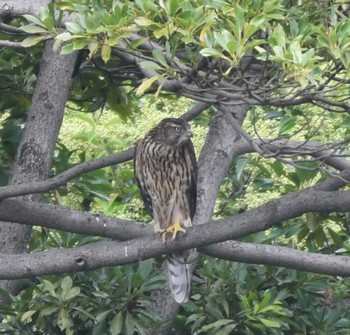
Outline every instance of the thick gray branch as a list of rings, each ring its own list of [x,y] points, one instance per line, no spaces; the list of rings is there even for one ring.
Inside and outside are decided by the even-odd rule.
[[[128,240],[137,237],[152,234],[154,231],[151,225],[115,218],[109,217],[95,213],[77,211],[68,207],[35,202],[31,202],[14,199],[5,199],[0,202],[0,219],[5,221],[18,223],[28,225],[37,225],[52,229],[57,229],[66,231],[94,236],[113,238],[120,240]]]
[[[64,185],[70,180],[84,173],[94,170],[131,160],[133,156],[134,148],[130,148],[130,149],[98,159],[85,162],[77,165],[54,177],[43,181],[35,181],[23,184],[6,186],[0,187],[0,200],[10,197],[15,197],[15,196],[45,192],[59,187]]]
[[[13,48],[23,49],[24,48],[21,44],[20,42],[17,42],[5,40],[1,40],[0,43],[0,47]]]
[[[263,245],[234,241],[230,241],[214,245],[205,247],[204,252],[210,256],[231,261],[278,266],[309,272],[331,275],[349,276],[350,270],[350,257],[319,254],[308,252],[304,252],[287,247],[283,247],[272,245]]]
[[[214,117],[209,129],[202,151],[198,160],[198,191],[196,214],[194,220],[195,224],[199,224],[210,221],[219,188],[234,158],[244,152],[240,149],[245,149],[245,140],[234,129],[227,119],[233,117],[231,113],[234,113],[237,117],[237,119],[242,121],[248,108],[247,105],[233,107],[225,112],[218,111]]]
[[[150,234],[153,231],[150,225],[143,225],[131,221],[114,218],[92,213],[83,213],[66,207],[8,199],[0,201],[0,219],[5,221],[16,222],[23,224],[34,224],[49,228],[59,229],[88,235],[108,237],[123,240],[129,239],[146,234]],[[343,204],[339,208],[340,201],[332,199],[342,193],[345,198],[350,192],[330,192],[335,189],[338,184],[325,181],[316,187],[285,195],[278,199],[267,203],[241,214],[217,221],[215,228],[212,232],[215,236],[215,230],[226,229],[229,233],[231,223],[237,222],[242,224],[240,236],[264,230],[279,222],[296,217],[308,211],[322,212],[347,211],[347,207]],[[344,170],[341,175],[350,175],[350,170]],[[318,197],[321,193],[323,197],[323,202],[318,202]],[[324,203],[326,195],[330,199],[328,204]],[[311,208],[304,207],[311,202]],[[211,216],[205,222],[211,222]],[[328,179],[341,180],[334,177]],[[338,207],[332,207],[333,204]]]
[[[20,0],[22,1],[14,0],[0,0],[0,17],[9,17],[20,16],[26,14],[38,15],[39,9],[42,6],[47,7],[51,0]]]
[[[73,272],[91,270],[107,266],[113,266],[126,264],[158,256],[165,253],[179,249],[173,241],[168,247],[154,237],[149,236],[126,242],[101,242],[71,249],[52,250],[30,254],[12,255],[0,255],[0,279],[30,277],[52,273]],[[350,257],[325,255],[299,251],[290,248],[266,245],[260,245],[237,242],[233,242],[229,245],[226,245],[218,250],[211,250],[211,246],[206,248],[208,255],[232,261],[243,261],[247,263],[264,264],[286,267],[310,272],[341,276],[350,276]]]
[[[234,216],[232,218],[188,228],[187,233],[176,240],[169,240],[164,245],[159,236],[153,234],[125,242],[101,242],[71,249],[50,250],[31,254],[9,255],[5,257],[0,257],[0,278],[17,278],[53,273],[70,272],[94,269],[105,266],[120,265],[158,256],[167,252],[203,246],[241,237],[254,232],[264,230],[286,219],[296,217],[304,213],[316,211],[322,212],[339,211],[350,211],[350,204],[347,200],[350,195],[350,191],[342,192],[307,191],[300,193],[283,196],[283,200],[276,200],[245,213]],[[350,275],[349,257],[338,257],[334,259],[342,259],[332,274],[343,275]],[[328,260],[322,270],[316,271],[322,273],[328,273]],[[213,254],[219,251],[209,249],[209,253]],[[325,255],[318,255],[320,260],[325,259]]]

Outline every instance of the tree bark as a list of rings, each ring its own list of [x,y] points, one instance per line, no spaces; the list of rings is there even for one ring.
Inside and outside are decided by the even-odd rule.
[[[26,14],[28,14],[37,15],[41,6],[47,7],[47,6],[50,2],[50,0],[20,0],[22,1],[14,0],[0,0],[0,15],[1,17],[5,17],[10,16],[10,17],[19,16]]]
[[[214,207],[220,185],[234,159],[246,150],[246,141],[232,126],[228,119],[234,117],[239,127],[243,121],[246,113],[249,107],[247,104],[243,104],[230,107],[221,107],[214,117],[208,132],[207,137],[198,161],[198,182],[197,193],[198,191],[196,213],[194,220],[194,224],[203,224],[211,220]]]
[[[46,42],[36,86],[31,105],[28,112],[25,128],[18,148],[14,164],[11,173],[10,184],[19,184],[31,181],[42,180],[46,178],[50,169],[54,150],[58,134],[62,123],[65,105],[69,96],[72,73],[74,67],[76,55],[61,56],[58,52],[53,50],[53,41]],[[0,252],[10,254],[18,254],[26,252],[28,242],[31,230],[31,226],[20,225],[13,223],[0,222]],[[0,287],[12,294],[17,294],[21,287],[20,282],[16,281],[1,281]],[[28,201],[39,201],[41,196],[39,193],[35,195],[28,195],[22,198]]]

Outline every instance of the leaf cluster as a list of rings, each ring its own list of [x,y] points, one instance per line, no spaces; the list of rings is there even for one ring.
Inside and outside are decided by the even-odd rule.
[[[17,297],[11,297],[12,305],[1,308],[1,314],[6,316],[0,327],[0,333],[7,334],[64,334],[68,335],[79,334],[89,334],[93,335],[104,334],[116,335],[121,334],[149,334],[148,330],[153,328],[160,320],[151,307],[152,303],[151,292],[163,286],[165,281],[164,276],[158,274],[153,265],[154,261],[150,260],[135,266],[128,265],[122,268],[112,268],[89,273],[63,276],[48,276],[38,279],[38,283],[32,284]]]

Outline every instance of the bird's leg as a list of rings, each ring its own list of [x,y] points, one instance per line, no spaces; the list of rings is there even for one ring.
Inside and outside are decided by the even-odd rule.
[[[162,240],[164,244],[166,240],[166,234],[168,233],[172,233],[172,239],[175,239],[178,232],[180,232],[180,231],[184,233],[187,231],[181,226],[180,221],[176,221],[173,225],[170,226],[165,229],[163,229],[160,231],[162,235]]]

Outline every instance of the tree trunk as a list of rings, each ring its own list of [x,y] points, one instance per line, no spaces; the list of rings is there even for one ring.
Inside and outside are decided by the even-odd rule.
[[[26,123],[20,144],[18,148],[14,164],[11,173],[10,184],[19,184],[31,181],[42,180],[46,178],[50,169],[56,142],[63,118],[65,105],[69,96],[72,74],[76,58],[76,54],[64,56],[53,50],[53,41],[47,41],[45,47],[36,86],[31,105],[28,112]],[[28,226],[5,222],[0,222],[0,253],[16,254],[26,252],[32,226]],[[0,287],[12,294],[17,294],[21,287],[20,281],[0,281]],[[40,201],[41,194],[24,196],[24,200],[33,201]],[[5,300],[5,297],[0,298],[0,302]]]

